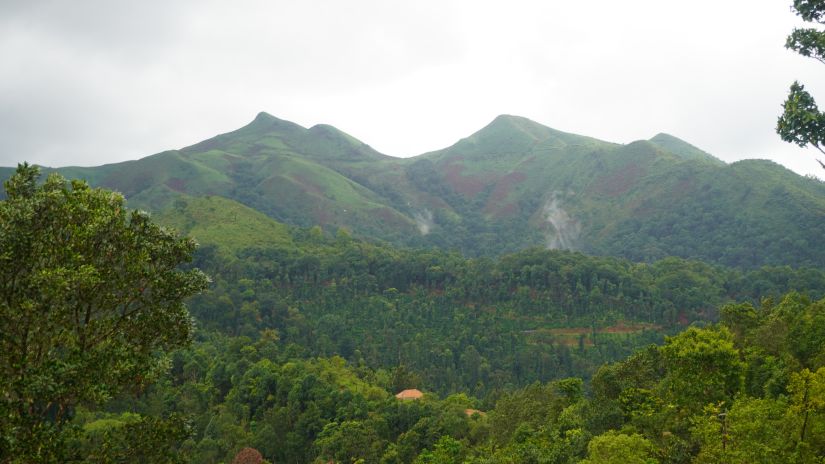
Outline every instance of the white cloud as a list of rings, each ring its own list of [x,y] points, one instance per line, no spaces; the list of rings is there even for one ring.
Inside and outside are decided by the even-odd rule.
[[[519,114],[556,128],[618,142],[650,137],[660,131],[674,134],[728,161],[748,157],[770,157],[801,173],[821,174],[811,152],[781,142],[773,131],[787,87],[798,78],[825,100],[821,66],[783,49],[784,38],[798,21],[783,1],[749,0],[666,2],[648,0],[571,2],[513,1],[507,3],[463,0],[400,2],[374,0],[354,2],[321,1],[138,2],[104,1],[4,2],[0,14],[0,165],[11,165],[24,159],[50,165],[93,165],[145,156],[166,149],[184,146],[243,125],[260,110],[306,125],[331,123],[387,154],[409,156],[447,146],[477,130],[499,113]]]

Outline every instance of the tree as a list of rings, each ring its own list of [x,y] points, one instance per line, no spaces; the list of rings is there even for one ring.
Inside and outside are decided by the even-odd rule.
[[[700,329],[692,327],[673,337],[667,337],[665,345],[661,348],[667,372],[661,384],[665,397],[681,408],[694,413],[700,411],[705,404],[723,402],[729,405],[734,396],[742,389],[744,367],[739,354],[733,343],[733,336],[727,328],[711,329]]]
[[[425,451],[418,456],[414,462],[416,464],[452,464],[462,462],[465,451],[461,442],[448,435],[444,435],[436,442],[433,451]]]
[[[784,141],[797,144],[802,147],[811,145],[825,155],[825,114],[819,110],[814,99],[799,82],[793,82],[788,97],[783,104],[783,114],[778,118],[777,132]],[[803,56],[813,58],[825,64],[825,32],[814,28],[796,28],[786,40],[786,48],[793,50]],[[825,24],[825,0],[794,0],[793,9],[804,21],[821,24]],[[819,160],[820,165],[825,169],[825,163]]]
[[[592,439],[588,445],[588,458],[580,462],[585,464],[654,464],[658,461],[652,457],[654,450],[652,444],[642,436],[637,434],[625,435],[612,430]]]
[[[797,431],[795,439],[797,451],[804,462],[815,462],[815,456],[821,457],[825,451],[825,441],[822,437],[825,430],[825,422],[823,418],[825,411],[825,367],[813,372],[808,369],[792,374],[788,388],[791,402],[787,416],[797,423],[795,428]]]
[[[339,423],[331,422],[325,425],[315,441],[315,445],[320,451],[320,455],[325,458],[337,462],[377,462],[383,448],[386,444],[378,435],[376,431],[371,425],[370,421],[352,420]]]
[[[84,435],[80,441],[72,444],[74,457],[88,464],[109,464],[162,462],[168,464],[182,464],[190,461],[175,448],[184,440],[190,436],[191,432],[186,418],[178,414],[173,414],[165,419],[147,416],[142,417],[136,414],[126,413],[120,416],[126,416],[126,421],[112,420],[105,420],[84,424]],[[98,422],[104,422],[103,427],[99,426]]]
[[[262,456],[260,452],[253,448],[245,447],[239,451],[233,459],[232,464],[262,464],[264,461]]]
[[[693,463],[702,464],[767,464],[781,462],[798,462],[792,457],[793,440],[789,440],[786,431],[788,427],[782,422],[788,408],[785,400],[760,399],[743,396],[738,398],[727,412],[715,405],[708,406],[703,413],[693,418],[692,436],[699,442],[700,450]]]
[[[90,187],[83,181],[68,181],[54,173],[38,186],[39,168],[23,163],[4,185],[7,199],[0,203],[0,380],[0,462],[45,462],[65,460],[66,426],[77,404],[98,404],[126,390],[140,390],[165,368],[162,352],[189,344],[194,324],[182,301],[205,288],[209,279],[199,270],[181,270],[178,265],[189,260],[197,244],[153,223],[145,212],[127,210],[120,194]]]

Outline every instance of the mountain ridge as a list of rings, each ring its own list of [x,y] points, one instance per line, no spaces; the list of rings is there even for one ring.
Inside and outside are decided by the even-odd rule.
[[[648,261],[671,255],[708,260],[734,266],[756,266],[764,264],[813,264],[824,257],[804,249],[825,232],[825,184],[796,175],[775,164],[746,161],[727,164],[687,142],[664,133],[622,145],[553,129],[521,116],[501,115],[479,130],[448,147],[409,158],[397,158],[383,154],[331,125],[319,124],[306,128],[261,111],[248,125],[183,148],[162,152],[142,159],[89,168],[56,168],[67,176],[87,179],[92,184],[124,192],[131,205],[161,212],[183,196],[215,195],[231,199],[286,224],[347,229],[360,236],[407,246],[441,247],[476,256],[510,252],[531,246],[558,247]],[[791,251],[783,254],[780,243]]]

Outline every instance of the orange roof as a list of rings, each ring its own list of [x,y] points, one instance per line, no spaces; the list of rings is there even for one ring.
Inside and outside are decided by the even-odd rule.
[[[482,416],[485,416],[486,414],[485,412],[475,409],[466,409],[465,408],[464,413],[469,417],[476,413]]]
[[[423,393],[416,389],[406,389],[395,395],[396,398],[405,400],[410,399],[415,400],[419,399],[423,397]]]

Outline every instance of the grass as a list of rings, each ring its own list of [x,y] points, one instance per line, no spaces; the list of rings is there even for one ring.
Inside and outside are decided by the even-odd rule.
[[[235,253],[245,248],[260,246],[269,246],[288,247],[293,244],[287,227],[254,210],[229,199],[216,196],[200,197],[179,196],[172,206],[154,217],[157,221],[197,240],[201,245],[213,245],[226,252]]]

